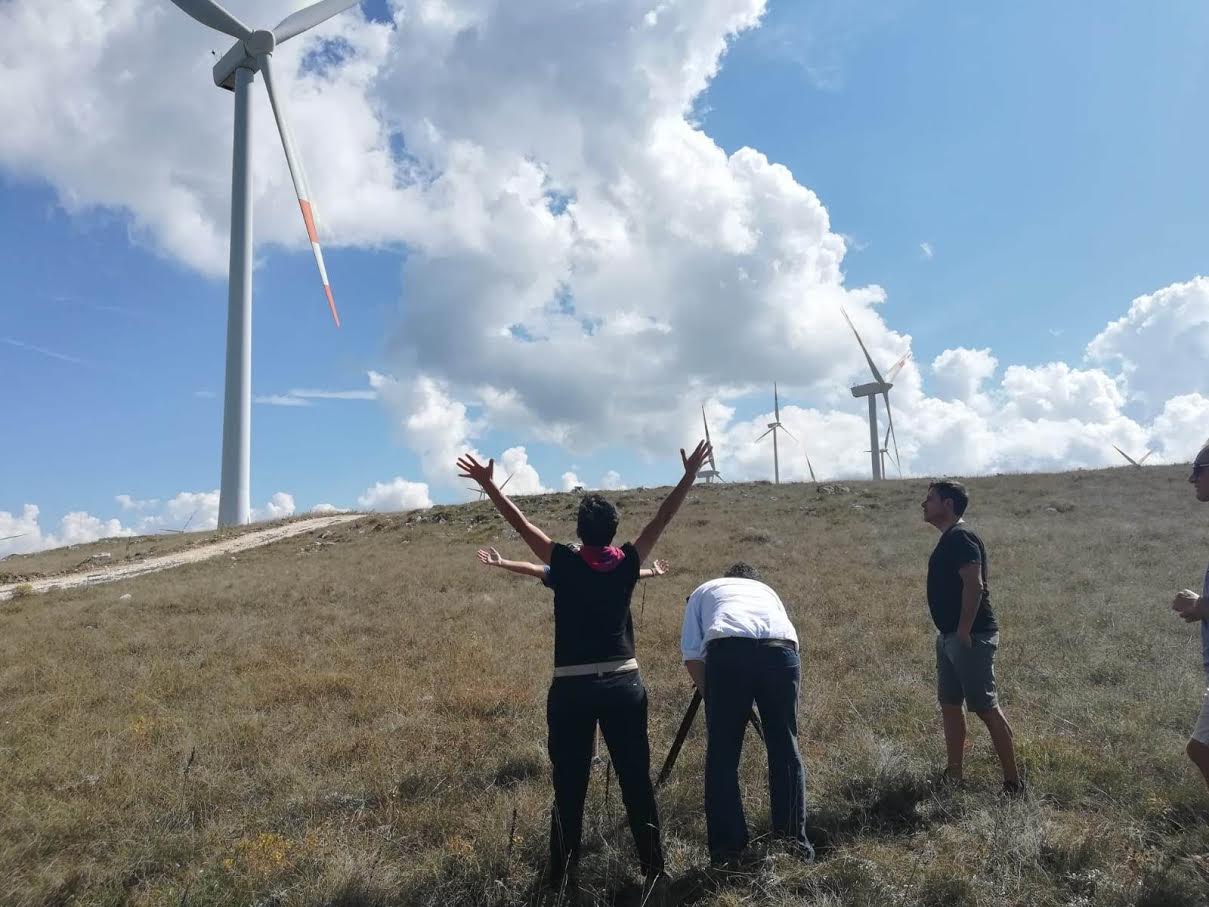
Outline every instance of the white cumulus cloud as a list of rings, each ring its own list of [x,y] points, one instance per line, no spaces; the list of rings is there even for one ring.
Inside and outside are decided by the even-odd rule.
[[[407,511],[427,508],[432,505],[427,484],[409,481],[398,476],[388,482],[377,482],[358,498],[358,506],[363,509],[374,511]]]

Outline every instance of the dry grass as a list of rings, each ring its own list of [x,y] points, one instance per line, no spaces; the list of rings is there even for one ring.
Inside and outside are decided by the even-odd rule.
[[[522,546],[485,503],[426,511],[423,523],[378,515],[330,529],[326,546],[305,535],[250,552],[114,585],[14,599],[0,613],[0,904],[496,905],[525,903],[544,858],[549,790],[542,709],[552,651],[549,594],[537,584],[479,567],[473,551],[485,542],[522,557]],[[1023,803],[998,800],[997,769],[984,731],[974,727],[966,790],[936,794],[925,782],[943,757],[933,692],[932,633],[923,601],[923,568],[936,534],[918,519],[923,483],[851,484],[849,494],[821,496],[810,485],[723,485],[695,489],[658,551],[675,569],[635,593],[639,656],[652,695],[652,752],[662,760],[689,697],[677,646],[683,596],[739,556],[758,564],[789,605],[804,642],[802,741],[820,863],[806,868],[772,855],[751,879],[719,887],[706,881],[701,789],[703,735],[697,726],[661,799],[670,861],[685,901],[707,905],[1172,905],[1205,903],[1209,795],[1180,750],[1196,711],[1201,682],[1196,634],[1167,612],[1172,592],[1200,581],[1209,511],[1198,510],[1176,467],[975,480],[972,518],[990,546],[992,587],[1005,632],[1000,664],[1005,702],[1034,795]],[[602,769],[590,788],[584,880],[597,903],[632,902],[633,868],[615,781],[607,792]],[[523,500],[534,519],[558,537],[571,538],[576,500],[557,495]],[[743,773],[750,820],[756,830],[767,822],[761,753],[749,745]],[[620,492],[624,537],[635,534],[663,497],[660,490]]]

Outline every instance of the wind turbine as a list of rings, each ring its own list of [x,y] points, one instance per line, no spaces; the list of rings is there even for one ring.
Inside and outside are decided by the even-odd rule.
[[[1148,450],[1142,457],[1136,460],[1114,444],[1113,446],[1115,450],[1131,464],[1135,467],[1140,468],[1146,460],[1153,452],[1152,450]]]
[[[854,325],[845,310],[841,308],[842,314],[855,335],[872,373],[873,382],[850,388],[852,395],[857,398],[864,397],[868,398],[870,432],[872,479],[877,480],[883,479],[882,450],[887,444],[879,444],[876,397],[880,394],[884,400],[888,422],[887,440],[893,442],[894,459],[901,476],[901,469],[889,398],[889,392],[893,386],[893,379],[907,362],[911,352],[906,353],[893,365],[885,379],[879,372]]]
[[[0,542],[6,541],[23,537],[30,533],[22,533],[20,534],[12,535],[4,537],[0,537]]]
[[[712,445],[708,428],[704,406],[702,406],[702,413],[706,442],[710,445],[709,462],[709,469],[698,470],[698,478],[705,480],[707,484],[711,484],[715,478],[720,482],[724,481],[717,469],[713,454]]]
[[[779,485],[779,458],[777,438],[777,430],[782,431],[795,441],[797,440],[781,423],[779,417],[779,400],[776,383],[774,381],[774,422],[767,423],[768,430],[756,439],[757,442],[771,433],[773,437],[774,455],[774,483]]]
[[[478,500],[482,500],[486,496],[486,492],[479,486],[467,486],[469,490],[476,491],[478,492]],[[513,473],[508,475],[503,483],[498,489],[502,492],[515,474]]]
[[[321,252],[308,185],[283,106],[276,90],[270,57],[277,45],[310,29],[359,2],[355,0],[321,0],[286,17],[271,30],[249,28],[213,0],[171,0],[180,9],[200,23],[235,38],[236,42],[213,68],[214,84],[234,92],[234,114],[228,308],[221,482],[218,526],[248,523],[250,504],[252,233],[252,203],[249,152],[251,128],[250,92],[255,73],[262,73],[305,226],[333,320],[339,328],[339,320]]]

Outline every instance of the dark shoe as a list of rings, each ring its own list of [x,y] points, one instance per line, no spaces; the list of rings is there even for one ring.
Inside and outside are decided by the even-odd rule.
[[[780,849],[789,856],[805,864],[813,864],[816,859],[816,854],[813,846],[808,842],[804,843],[794,840],[787,839],[780,842]]]
[[[640,903],[642,907],[666,907],[672,903],[671,896],[671,879],[664,870],[645,877],[642,886]]]
[[[951,790],[960,789],[963,785],[963,779],[961,775],[954,773],[951,769],[946,767],[934,776],[931,781],[931,785],[934,789],[947,790]]]
[[[577,874],[572,871],[560,876],[549,876],[543,881],[538,898],[538,904],[542,907],[578,907],[582,902],[581,890]]]
[[[751,874],[756,870],[761,861],[761,855],[749,848],[737,853],[724,853],[711,855],[710,864],[712,870],[722,875],[733,874]]]
[[[1025,784],[1021,779],[1014,781],[1004,781],[1002,789],[1003,795],[1011,799],[1021,799],[1026,795],[1027,791]]]

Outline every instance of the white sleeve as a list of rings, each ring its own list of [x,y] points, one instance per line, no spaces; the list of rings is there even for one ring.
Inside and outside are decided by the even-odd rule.
[[[686,604],[682,629],[681,643],[682,661],[704,660],[704,633],[701,624],[701,596],[697,590],[690,596]]]

